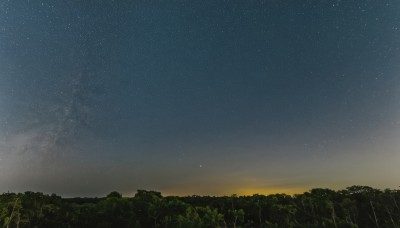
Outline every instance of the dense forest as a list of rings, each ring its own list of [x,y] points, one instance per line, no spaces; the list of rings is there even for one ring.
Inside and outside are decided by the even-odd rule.
[[[313,189],[305,193],[292,196],[284,194],[241,196],[236,195],[219,197],[211,196],[189,196],[183,197],[169,196],[163,197],[160,192],[142,190],[138,190],[134,197],[123,197],[119,192],[112,192],[103,198],[63,198],[54,194],[50,195],[32,192],[18,193],[3,193],[0,197],[0,225],[7,228],[16,227],[55,227],[59,228],[66,227],[189,227],[318,227],[400,227],[400,190],[393,190],[387,189],[383,191],[365,186],[353,186],[342,190],[336,191],[328,189]]]

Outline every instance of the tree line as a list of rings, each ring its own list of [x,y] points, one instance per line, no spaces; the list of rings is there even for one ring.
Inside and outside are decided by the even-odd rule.
[[[363,227],[375,227],[380,228],[387,227],[400,228],[400,190],[385,189],[384,191],[366,186],[353,186],[342,190],[336,191],[328,189],[316,188],[302,194],[291,195],[281,194],[242,196],[187,196],[183,197],[171,196],[162,196],[160,192],[142,190],[138,190],[134,197],[124,197],[119,193],[114,191],[102,198],[63,198],[54,194],[49,195],[38,192],[12,193],[4,193],[0,195],[0,227],[13,228],[36,227],[40,228],[53,227],[61,228],[74,227],[134,227],[138,228],[157,227],[207,228],[212,227],[308,227],[346,227],[350,228]]]

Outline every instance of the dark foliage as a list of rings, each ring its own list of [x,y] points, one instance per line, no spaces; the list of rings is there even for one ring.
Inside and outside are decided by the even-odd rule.
[[[354,186],[338,191],[328,189],[313,189],[302,194],[291,196],[283,194],[243,196],[233,196],[215,197],[211,196],[163,197],[159,192],[139,190],[134,197],[124,197],[119,193],[114,191],[103,198],[74,198],[64,199],[58,196],[32,192],[18,193],[3,193],[0,197],[0,227],[38,227],[42,228],[51,227],[116,227],[120,228],[129,227],[200,227],[350,227],[400,227],[400,190],[380,190],[365,186]]]

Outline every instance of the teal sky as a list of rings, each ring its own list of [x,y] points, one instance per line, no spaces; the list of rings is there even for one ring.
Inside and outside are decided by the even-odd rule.
[[[392,0],[374,1],[272,1],[84,1],[0,1],[0,191],[40,191],[68,196],[98,196],[116,190],[128,195],[139,189],[157,190],[167,194],[245,194],[278,192],[295,193],[315,187],[341,188],[352,185],[367,185],[379,188],[395,188],[399,186],[400,156],[400,2]]]

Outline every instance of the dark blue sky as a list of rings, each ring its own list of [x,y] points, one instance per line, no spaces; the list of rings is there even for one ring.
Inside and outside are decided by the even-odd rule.
[[[25,1],[0,1],[0,184],[0,191],[18,191],[33,190],[70,195],[101,195],[115,189],[129,195],[138,188],[153,189],[169,194],[245,194],[279,192],[293,193],[312,187],[337,188],[355,184],[363,184],[378,187],[397,187],[400,157],[400,75],[400,1],[377,1],[136,1]]]

